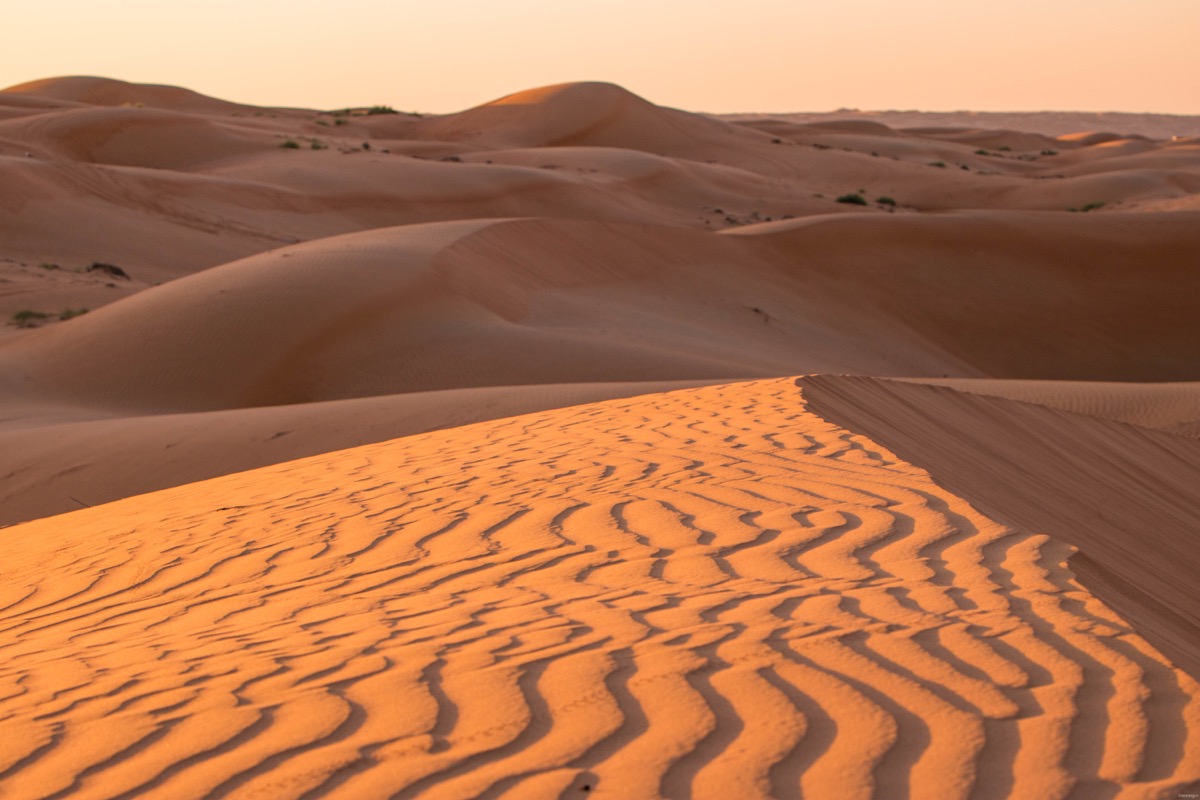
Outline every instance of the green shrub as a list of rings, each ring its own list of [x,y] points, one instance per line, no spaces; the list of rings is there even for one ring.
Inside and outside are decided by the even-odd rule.
[[[61,267],[56,263],[48,262],[44,262],[39,265],[42,269],[50,271],[51,270],[57,270]]]
[[[840,195],[835,202],[842,203],[860,205],[864,206],[868,204],[865,198],[860,194],[856,193]]]
[[[985,149],[977,149],[975,152],[976,155],[986,156],[990,156],[992,154]]]
[[[943,161],[934,161],[929,163],[930,166],[941,168],[945,168],[947,164]]]
[[[280,144],[280,147],[286,149],[299,149],[300,146],[298,142],[288,137],[284,142]]]
[[[895,199],[889,196],[881,196],[876,199],[876,203],[881,204],[879,205],[896,206],[897,204]]]
[[[395,114],[399,113],[392,107],[385,105],[375,105],[367,109],[367,115]]]
[[[1058,154],[1058,151],[1051,149],[1044,149],[1039,153],[1044,156],[1053,156]]]
[[[77,309],[64,309],[59,315],[60,320],[65,321],[82,315],[88,313],[89,309],[85,307]]]
[[[1102,201],[1085,204],[1081,209],[1082,212],[1087,212],[1091,211],[1096,210],[1103,207],[1106,203]]]
[[[1009,152],[1013,149],[1010,146],[1004,145],[997,148],[998,151]]]
[[[12,317],[11,324],[15,325],[20,328],[29,328],[36,327],[38,323],[49,318],[49,314],[43,312],[25,309],[17,312]]]
[[[316,139],[312,139],[310,146],[310,149],[315,150],[319,150],[326,149],[328,146]]]

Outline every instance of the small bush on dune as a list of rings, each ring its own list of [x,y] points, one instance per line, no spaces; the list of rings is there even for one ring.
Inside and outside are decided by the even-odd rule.
[[[851,194],[846,194],[839,196],[835,202],[842,203],[867,206],[867,200],[860,194],[855,193]]]
[[[376,105],[370,107],[366,110],[367,115],[396,114],[400,113],[391,107],[386,105]]]
[[[897,204],[895,199],[889,196],[881,196],[876,199],[876,203],[881,204],[879,205],[896,206]]]
[[[49,318],[51,316],[44,312],[25,309],[15,313],[12,318],[10,323],[20,328],[30,328],[35,327],[41,322]]]
[[[299,143],[294,140],[289,138],[279,145],[280,147],[286,149],[299,149],[300,146]]]
[[[941,168],[945,168],[947,164],[943,161],[934,161],[929,163],[930,166]]]
[[[82,315],[88,313],[89,309],[85,307],[77,309],[64,309],[59,315],[60,320],[65,321]]]
[[[93,262],[86,270],[88,273],[97,272],[108,275],[115,278],[120,278],[126,280],[132,280],[127,272],[119,266],[102,262]]]
[[[1105,201],[1099,201],[1086,204],[1082,207],[1081,212],[1087,212],[1099,209],[1105,205]]]

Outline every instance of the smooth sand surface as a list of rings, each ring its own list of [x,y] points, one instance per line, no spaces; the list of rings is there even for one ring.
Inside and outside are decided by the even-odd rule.
[[[923,379],[904,380],[945,386],[963,392],[1006,398],[1154,429],[1200,440],[1200,383],[1183,381],[1166,383],[1119,383],[1100,381],[959,379]]]
[[[1081,137],[1102,135],[1116,138],[1120,134],[1166,139],[1174,137],[1200,137],[1200,115],[1146,114],[1115,112],[992,112],[960,111],[956,112],[876,111],[853,109],[844,109],[830,112],[792,112],[777,114],[757,114],[749,113],[717,115],[724,119],[738,121],[774,120],[805,124],[856,125],[939,131],[953,136],[1022,132],[1071,141]]]
[[[401,439],[225,477],[9,529],[3,541],[6,707],[12,733],[0,745],[6,796],[251,797],[767,797],[1170,797],[1200,776],[1200,685],[1174,667],[1063,566],[1073,549],[1060,539],[994,521],[870,439],[834,426],[808,410],[793,379],[688,390],[541,413]]]
[[[249,107],[166,86],[67,76],[0,90],[0,320],[0,526],[0,797],[582,797],[1174,798],[1200,778],[1200,600],[1195,591],[1200,412],[1200,142],[1188,119],[1151,115],[706,115],[659,107],[610,83],[574,83],[520,91],[451,115]]]

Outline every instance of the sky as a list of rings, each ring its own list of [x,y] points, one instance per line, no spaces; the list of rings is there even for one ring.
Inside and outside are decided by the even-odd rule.
[[[845,107],[869,110],[1074,110],[1200,114],[1200,0],[1009,0],[989,4],[955,0],[530,0],[178,0],[42,0],[34,2],[0,2],[0,19],[9,33],[0,52],[0,87],[59,75],[97,75],[136,82],[172,84],[241,103],[319,108],[385,104],[404,110],[440,113],[461,110],[515,91],[568,81],[599,80],[617,83],[657,104],[707,112],[827,111]]]

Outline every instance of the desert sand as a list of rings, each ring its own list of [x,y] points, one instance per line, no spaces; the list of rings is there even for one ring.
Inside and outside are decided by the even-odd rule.
[[[452,115],[248,107],[171,87],[70,76],[0,90],[0,355],[0,778],[0,797],[432,797],[1174,798],[1200,784],[1200,234],[1200,143],[1186,118],[1103,116],[706,115],[659,107],[610,83],[578,83],[522,91]]]

